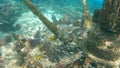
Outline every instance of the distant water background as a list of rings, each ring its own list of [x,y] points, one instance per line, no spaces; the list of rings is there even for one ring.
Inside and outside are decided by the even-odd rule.
[[[81,6],[83,6],[81,4],[81,0],[30,0],[33,2],[37,4],[43,3],[47,3],[45,2],[49,3],[45,5],[48,5],[53,4],[55,6],[67,6],[71,5],[75,7],[76,5],[76,7]],[[104,0],[86,0],[88,5],[89,10],[92,12],[96,9],[100,9],[102,6]]]
[[[68,5],[77,6],[75,7],[81,6],[81,0],[29,0],[32,2],[36,4],[46,4],[48,6],[52,4],[52,5],[57,6],[70,6]],[[89,8],[92,13],[96,8],[101,8],[104,0],[86,0]],[[7,2],[18,1],[19,2],[23,0],[0,0],[0,4],[5,3],[3,2]]]
[[[36,5],[46,6],[43,8],[47,7],[45,8],[58,7],[62,9],[64,7],[74,8],[73,7],[75,8],[82,7],[81,2],[81,0],[29,0]],[[95,9],[101,9],[102,7],[103,1],[105,0],[86,0],[88,5],[88,7],[91,13],[93,13]],[[5,7],[4,5],[13,3],[18,2],[24,3],[22,1],[24,0],[0,0],[0,11],[1,13],[8,10],[9,7]],[[7,34],[6,32],[5,34],[0,31],[0,38]],[[2,22],[1,21],[6,20],[6,18],[5,20],[4,18],[0,21],[0,25]],[[24,7],[20,8],[23,9],[24,9]],[[18,8],[13,8],[16,9]],[[7,12],[10,13],[12,12]],[[2,17],[1,15],[0,17]],[[12,17],[11,15],[10,17]],[[57,9],[56,10],[57,12]],[[19,11],[20,13],[20,10]],[[21,13],[22,15],[22,12]]]

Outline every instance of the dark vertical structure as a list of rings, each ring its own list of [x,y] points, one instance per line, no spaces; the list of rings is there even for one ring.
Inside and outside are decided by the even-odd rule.
[[[120,32],[120,0],[105,0],[103,6],[99,17],[98,22],[100,25],[102,30],[103,29],[105,31],[114,32],[118,32],[116,33]]]
[[[94,19],[92,20],[100,27],[96,27],[96,30],[94,32],[90,32],[88,41],[85,43],[89,43],[86,46],[87,51],[88,49],[88,54],[90,58],[94,60],[98,63],[102,64],[102,65],[106,67],[104,68],[118,68],[120,64],[120,0],[104,0],[103,6],[101,10],[96,10],[94,15],[93,16]]]

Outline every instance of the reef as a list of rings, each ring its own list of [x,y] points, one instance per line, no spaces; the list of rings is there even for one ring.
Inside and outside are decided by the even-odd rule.
[[[44,13],[42,13],[41,9],[37,8],[30,0],[23,0],[23,3],[28,7],[24,7],[29,9],[23,11],[23,14],[20,14],[20,17],[17,17],[19,20],[16,19],[16,22],[9,26],[9,28],[17,30],[9,33],[4,38],[0,40],[0,67],[7,68],[14,68],[12,67],[19,68],[119,68],[120,64],[120,41],[119,27],[120,21],[120,0],[104,0],[104,3],[102,9],[96,9],[93,15],[93,17],[91,14],[89,10],[87,5],[86,0],[81,0],[82,6],[82,14],[80,13],[67,8],[56,8],[69,15],[65,15],[58,19],[58,15],[55,15],[51,14],[51,17],[52,21],[48,19]],[[15,26],[19,25],[21,27],[18,29],[12,26],[14,25]],[[75,16],[79,14],[83,15],[81,16]],[[23,24],[27,22],[30,22],[26,24]],[[6,15],[1,15],[4,16]],[[6,24],[5,22],[4,25]]]

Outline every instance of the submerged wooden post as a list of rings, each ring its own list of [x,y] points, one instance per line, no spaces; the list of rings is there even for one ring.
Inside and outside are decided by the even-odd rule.
[[[44,24],[45,24],[50,31],[54,33],[57,38],[58,35],[58,31],[56,30],[58,30],[56,26],[49,21],[38,9],[28,0],[23,0],[25,4],[29,7],[29,10],[30,8],[32,12],[39,17],[39,18],[43,23]]]
[[[55,36],[57,38],[64,43],[65,38],[64,40],[64,34],[57,28],[55,24],[51,23],[40,11],[28,0],[23,0],[25,4],[29,7],[29,10],[30,8],[32,12],[37,16],[38,16],[38,17],[43,23],[43,25],[44,23],[47,27]]]
[[[86,48],[88,51],[88,56],[93,60],[98,63],[100,63],[100,64],[105,66],[105,68],[119,68],[120,62],[120,0],[104,0],[104,3],[99,15],[97,21],[96,19],[96,24],[99,26],[94,29],[97,29],[93,32],[90,32],[88,38],[86,42],[87,44],[86,43]]]

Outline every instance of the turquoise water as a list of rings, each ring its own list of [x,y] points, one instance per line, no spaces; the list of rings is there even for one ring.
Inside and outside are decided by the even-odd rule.
[[[74,61],[78,63],[83,67],[85,58],[87,56],[82,51],[80,45],[81,45],[85,44],[80,40],[82,39],[86,39],[87,37],[87,31],[92,29],[85,30],[82,22],[83,18],[82,14],[83,10],[81,0],[30,0],[46,18],[49,22],[53,24],[52,28],[51,29],[40,19],[34,14],[31,11],[23,1],[24,0],[0,0],[0,68],[4,67],[7,68],[55,68],[67,68],[68,65],[72,65]],[[92,18],[93,13],[95,9],[100,9],[102,8],[103,0],[86,0],[88,9]],[[90,63],[89,68],[94,68],[95,66],[94,64]],[[81,59],[79,54],[83,54]],[[84,27],[89,27],[89,24],[86,26]],[[27,66],[29,67],[24,67]]]
[[[5,22],[5,24],[1,25],[0,29],[3,33],[4,32],[14,31],[20,28],[18,27],[19,28],[13,27],[12,27],[13,25],[21,14],[24,14],[22,13],[28,10],[28,8],[23,3],[21,0],[1,0],[0,3],[0,11],[1,15],[0,20],[1,18],[0,23],[1,24]],[[81,14],[82,10],[82,7],[81,0],[29,0],[32,2],[37,6],[38,6],[37,9],[38,7],[41,11],[42,12],[44,13],[49,12],[54,14],[59,13],[62,15],[69,14],[73,15],[70,13],[75,12]],[[95,9],[101,9],[103,1],[104,0],[87,0],[87,5],[88,7],[90,12],[93,13]],[[82,15],[76,15],[78,14],[74,15],[73,16],[77,17]],[[7,27],[5,30],[4,27]],[[48,10],[49,9],[51,10]]]

